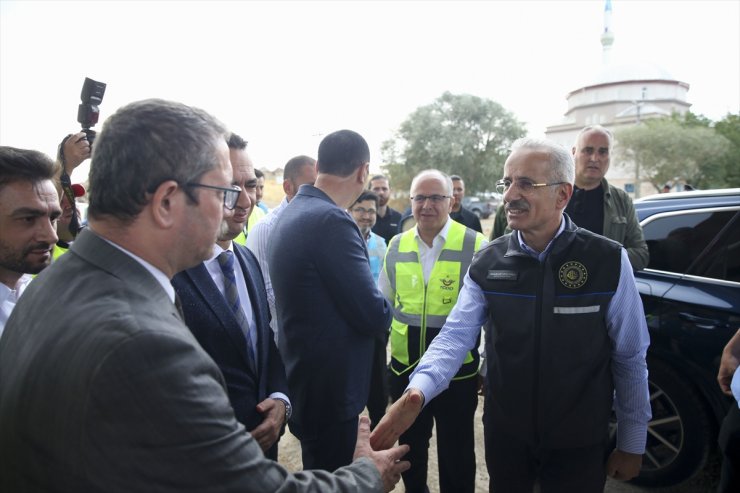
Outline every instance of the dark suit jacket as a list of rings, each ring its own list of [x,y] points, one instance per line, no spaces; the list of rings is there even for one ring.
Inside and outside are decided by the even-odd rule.
[[[249,367],[246,338],[226,300],[213,281],[204,263],[177,274],[171,281],[182,303],[186,324],[201,345],[217,364],[224,376],[230,400],[238,420],[250,431],[262,422],[262,416],[255,410],[255,406],[273,392],[281,392],[287,395],[288,391],[284,367],[276,346],[269,324],[269,309],[262,274],[256,259],[252,253],[241,245],[234,244],[234,252],[246,281],[246,285],[257,327],[257,346],[256,350],[258,371],[256,376]]]
[[[278,464],[265,459],[257,443],[235,419],[220,371],[181,320],[160,282],[136,261],[89,230],[83,230],[69,251],[32,281],[12,313],[0,342],[0,492],[213,492],[334,491],[338,492],[383,491],[379,474],[367,458],[341,469],[340,476],[306,472],[291,475]]]
[[[482,227],[479,218],[471,211],[462,206],[458,212],[450,212],[450,217],[454,220],[462,224],[467,227],[476,231],[482,233]]]
[[[329,423],[338,423],[359,415],[367,403],[375,339],[386,333],[392,319],[392,307],[377,288],[370,271],[366,246],[358,228],[347,212],[337,207],[329,197],[314,186],[302,185],[276,222],[269,241],[268,263],[276,301],[279,337],[279,348],[285,364],[294,414],[292,419],[306,436]]]

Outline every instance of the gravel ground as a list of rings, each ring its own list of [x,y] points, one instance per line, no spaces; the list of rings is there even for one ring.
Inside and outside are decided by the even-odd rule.
[[[707,467],[696,477],[681,485],[670,488],[643,488],[630,484],[608,479],[605,490],[606,493],[708,493],[716,491],[719,474],[719,461],[715,454],[711,459]],[[477,472],[476,493],[488,493],[488,474],[485,466],[482,423],[482,415],[483,401],[481,396],[476,414],[476,446]],[[302,466],[299,441],[287,431],[280,441],[279,452],[279,462],[292,471],[302,470]],[[438,484],[436,452],[436,443],[433,437],[429,454],[430,462],[428,484],[431,493],[439,493]],[[392,491],[396,493],[404,493],[402,482]]]

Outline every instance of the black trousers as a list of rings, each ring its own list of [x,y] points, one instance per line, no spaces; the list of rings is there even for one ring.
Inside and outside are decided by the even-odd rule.
[[[730,493],[740,491],[740,409],[737,402],[733,401],[732,405],[722,424],[719,434],[719,444],[722,455],[722,466],[720,479],[720,483],[718,489],[718,493]]]
[[[370,384],[370,392],[368,398],[367,407],[371,423],[371,429],[373,429],[384,415],[387,408],[389,399],[388,386],[388,373],[386,347],[387,347],[387,337],[378,337],[375,341],[372,369]]]
[[[406,493],[427,493],[428,452],[429,444],[435,422],[436,428],[439,476],[439,492],[444,493],[474,493],[476,462],[475,458],[474,417],[478,402],[477,389],[477,377],[451,382],[450,387],[427,404],[412,426],[400,438],[398,443],[410,445],[410,452],[404,457],[411,462],[411,468],[402,474]],[[389,376],[391,395],[394,401],[400,397],[408,384],[408,375],[399,376],[392,373]]]
[[[320,429],[317,433],[308,436],[302,433],[301,427],[291,423],[291,430],[299,439],[301,446],[303,466],[303,470],[314,469],[319,469],[331,472],[340,467],[348,465],[353,461],[354,450],[356,445],[358,425],[358,417],[346,421],[328,424]]]
[[[536,449],[517,437],[509,434],[504,430],[496,429],[487,423],[484,412],[484,429],[486,461],[489,477],[489,493],[532,493],[536,481],[540,483],[541,493],[598,493],[603,492],[606,480],[605,456],[607,441],[596,445],[578,448],[554,449]]]

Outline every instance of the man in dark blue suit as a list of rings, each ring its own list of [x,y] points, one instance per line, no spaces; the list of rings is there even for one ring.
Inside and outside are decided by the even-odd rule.
[[[224,376],[230,401],[237,418],[259,443],[268,458],[277,460],[277,441],[291,410],[284,367],[277,350],[269,324],[269,310],[263,278],[257,260],[250,251],[232,241],[242,231],[255,204],[257,181],[252,163],[246,151],[246,142],[234,133],[228,141],[234,180],[233,185],[239,186],[242,190],[234,210],[224,216],[224,224],[211,258],[202,263],[175,276],[172,283],[181,301],[186,323],[201,345],[216,362]]]
[[[279,349],[286,367],[291,398],[295,409],[290,429],[301,441],[304,468],[332,470],[350,463],[355,445],[357,418],[367,404],[375,339],[385,335],[392,320],[392,308],[377,288],[370,271],[366,244],[358,228],[347,211],[364,189],[369,170],[369,147],[358,133],[343,129],[325,137],[319,146],[315,186],[303,185],[277,221],[269,241],[268,263],[276,301]]]

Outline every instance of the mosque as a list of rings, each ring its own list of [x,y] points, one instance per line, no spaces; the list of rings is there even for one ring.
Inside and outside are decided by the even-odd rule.
[[[611,51],[615,37],[612,30],[611,19],[612,11],[611,0],[606,0],[604,15],[604,29],[601,36],[603,67],[589,84],[568,93],[566,97],[568,108],[561,122],[547,127],[545,137],[570,149],[580,129],[588,125],[601,125],[612,131],[624,126],[637,124],[646,119],[670,116],[673,112],[682,114],[688,111],[691,105],[686,99],[690,84],[675,79],[665,70],[655,63],[645,62],[636,62],[624,64],[611,63]],[[656,193],[653,186],[645,182],[636,190],[634,164],[621,161],[618,156],[613,155],[607,178],[609,182],[624,189],[636,197]]]

